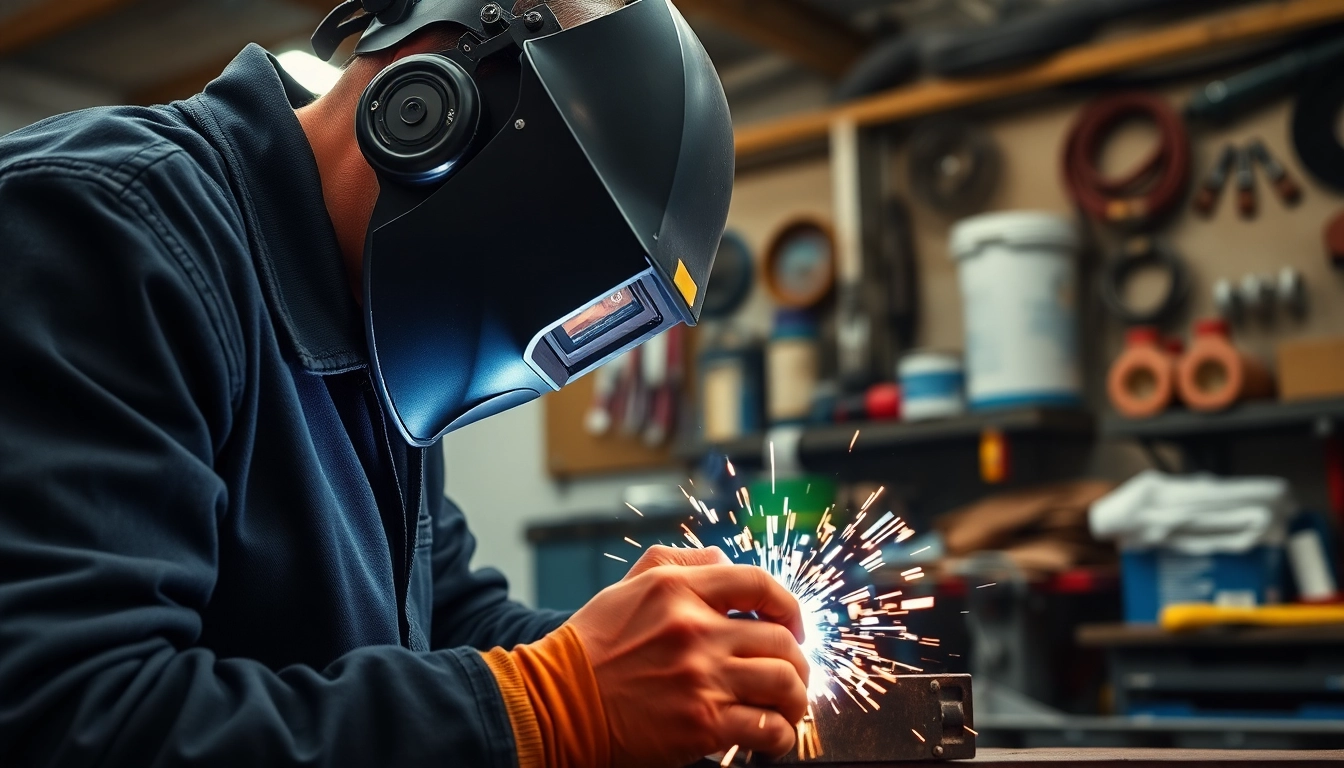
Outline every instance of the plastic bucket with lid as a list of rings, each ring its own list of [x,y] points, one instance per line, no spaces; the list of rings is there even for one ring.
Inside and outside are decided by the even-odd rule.
[[[952,228],[950,249],[959,266],[959,280],[963,301],[966,332],[967,395],[970,407],[977,410],[1034,406],[1076,406],[1081,404],[1081,378],[1077,336],[1078,323],[1076,261],[1081,238],[1072,218],[1041,212],[1008,212],[982,215],[963,220]]]

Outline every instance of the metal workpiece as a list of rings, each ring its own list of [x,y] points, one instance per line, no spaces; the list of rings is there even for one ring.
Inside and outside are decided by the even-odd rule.
[[[918,674],[897,676],[896,682],[880,681],[886,692],[873,694],[881,709],[862,711],[844,696],[839,697],[834,708],[826,700],[812,704],[816,732],[819,749],[815,757],[800,758],[797,745],[789,755],[777,761],[755,760],[756,765],[843,765],[851,768],[874,767],[895,762],[969,759],[976,755],[976,735],[973,718],[971,674]]]

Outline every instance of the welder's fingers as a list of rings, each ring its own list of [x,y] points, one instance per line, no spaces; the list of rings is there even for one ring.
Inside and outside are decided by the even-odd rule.
[[[790,664],[805,686],[809,680],[810,667],[801,647],[788,629],[778,624],[767,622],[734,621],[730,627],[731,635],[729,646],[734,656],[744,658],[770,658],[782,660]]]
[[[796,737],[795,727],[778,712],[740,704],[727,707],[721,712],[721,733],[725,740],[739,745],[741,749],[762,753],[772,757],[780,757],[792,750]]]
[[[731,611],[756,612],[761,618],[784,626],[793,634],[797,642],[803,643],[804,633],[800,609],[796,598],[791,594],[762,568],[748,565],[724,565],[698,568],[687,572],[687,583],[694,592],[711,607],[721,614]]]
[[[800,721],[807,712],[807,691],[803,681],[791,664],[778,659],[758,658],[745,659],[735,658],[725,662],[721,672],[725,681],[739,703],[776,711],[791,723]]]
[[[719,547],[696,549],[675,548],[659,545],[652,545],[646,551],[630,569],[623,580],[630,580],[653,568],[670,565],[688,566],[726,565],[732,563]]]

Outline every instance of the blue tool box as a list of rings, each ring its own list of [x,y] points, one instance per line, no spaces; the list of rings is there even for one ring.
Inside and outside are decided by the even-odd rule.
[[[1281,601],[1285,567],[1282,547],[1264,546],[1239,554],[1190,555],[1163,549],[1126,551],[1122,553],[1122,588],[1125,621],[1132,623],[1156,623],[1163,606],[1182,603],[1209,603],[1240,607],[1273,604]]]

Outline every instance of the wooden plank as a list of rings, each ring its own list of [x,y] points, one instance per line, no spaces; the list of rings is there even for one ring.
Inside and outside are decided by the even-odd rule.
[[[815,10],[795,0],[674,0],[685,15],[706,19],[737,35],[783,55],[830,77],[840,77],[855,64],[870,42],[866,36],[836,19]]]
[[[954,765],[972,765],[978,768],[1014,768],[1025,765],[1047,765],[1053,768],[1092,768],[1096,766],[1122,766],[1126,768],[1160,768],[1176,765],[1186,768],[1241,768],[1249,764],[1290,765],[1299,768],[1310,766],[1338,766],[1344,759],[1344,751],[1320,750],[1302,751],[1268,750],[1259,751],[1096,748],[1089,749],[1069,748],[1050,748],[1046,749],[980,749],[974,759],[958,762]]]
[[[0,56],[8,55],[75,28],[129,4],[133,0],[38,0],[29,6],[0,21]]]
[[[1141,66],[1156,64],[1344,20],[1344,0],[1281,0],[1114,40],[1109,40],[1065,51],[1035,66],[991,77],[918,83],[843,105],[737,130],[736,141],[739,158],[825,139],[834,121],[851,120],[861,126],[890,123],[1114,73]]]

